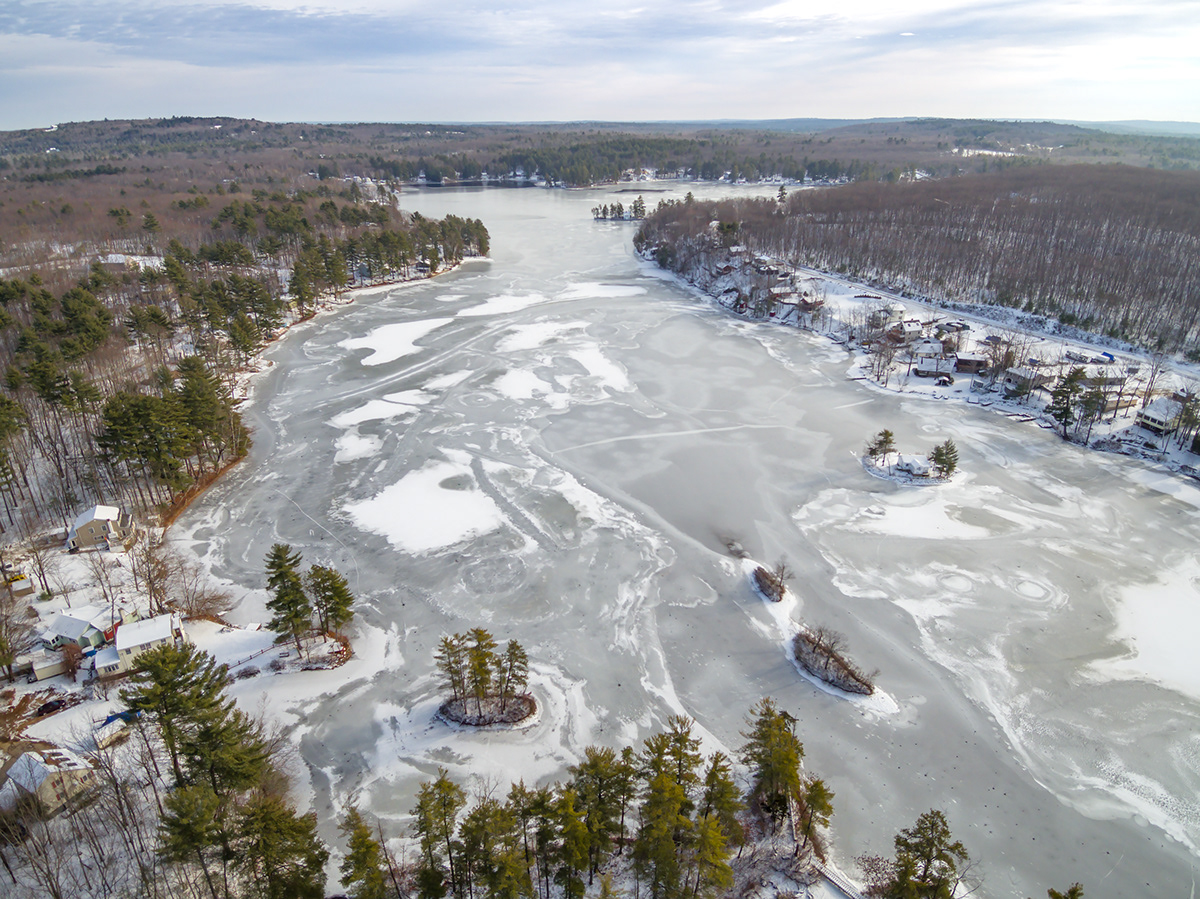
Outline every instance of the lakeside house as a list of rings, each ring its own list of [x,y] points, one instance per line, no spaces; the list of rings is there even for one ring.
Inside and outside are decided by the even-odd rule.
[[[181,617],[177,614],[166,614],[125,624],[118,628],[114,645],[103,649],[96,653],[94,667],[98,676],[106,677],[124,673],[136,667],[136,659],[146,651],[162,645],[175,645],[189,641]]]
[[[1136,424],[1159,435],[1173,433],[1179,427],[1183,409],[1183,405],[1175,399],[1161,397],[1154,400],[1137,413]]]
[[[7,778],[0,792],[0,806],[10,808],[25,796],[34,797],[51,813],[61,810],[72,798],[96,785],[95,771],[83,758],[68,749],[55,747],[48,749],[33,750],[22,753],[8,766]]]
[[[955,371],[959,373],[979,374],[986,372],[988,365],[988,361],[987,357],[981,354],[968,352],[961,352],[957,354],[955,362]]]
[[[925,356],[917,359],[913,369],[916,375],[920,377],[934,377],[952,374],[955,370],[955,361],[951,358]]]
[[[97,606],[89,605],[63,611],[55,616],[39,637],[44,648],[48,650],[58,650],[67,644],[74,644],[86,653],[101,646],[107,641],[105,631],[111,623],[109,614]]]
[[[905,454],[899,454],[895,466],[896,470],[905,472],[915,477],[929,477],[931,470],[931,466],[927,458],[921,456],[917,456]]]
[[[74,552],[87,549],[108,548],[115,543],[119,544],[133,537],[136,529],[132,517],[113,506],[97,505],[78,516],[68,532],[66,543],[67,550]]]
[[[1006,371],[1002,381],[1002,385],[1005,395],[1009,397],[1026,395],[1048,384],[1051,380],[1051,376],[1040,372],[1030,367],[1015,367]]]

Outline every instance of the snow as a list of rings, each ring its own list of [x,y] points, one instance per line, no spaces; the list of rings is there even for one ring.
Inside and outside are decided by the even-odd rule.
[[[531,372],[519,370],[512,370],[505,373],[495,380],[492,386],[507,398],[517,400],[525,400],[530,399],[539,394],[544,395],[554,392],[554,388],[549,384]]]
[[[586,325],[582,322],[559,322],[547,321],[511,327],[509,335],[498,341],[496,348],[498,352],[509,353],[537,348],[559,339],[572,332],[582,332]]]
[[[573,348],[567,354],[587,370],[589,375],[598,379],[601,386],[608,387],[617,392],[628,392],[634,390],[633,386],[623,368],[610,360],[605,356],[599,346]]]
[[[335,428],[349,428],[370,421],[390,421],[414,413],[418,408],[430,402],[434,397],[422,390],[416,389],[393,393],[367,403],[363,406],[340,414],[331,419],[329,423]]]
[[[504,524],[505,519],[491,498],[478,489],[469,465],[452,461],[439,461],[412,472],[370,499],[344,504],[343,509],[359,527],[384,537],[396,548],[415,555],[454,545],[497,529]]]
[[[466,369],[445,374],[433,379],[426,383],[425,389],[430,390],[443,390],[451,388],[460,384],[469,378],[474,372],[468,369]]]
[[[547,302],[547,298],[539,294],[517,295],[505,294],[491,298],[480,305],[461,310],[457,313],[457,317],[473,317],[508,314]]]
[[[361,435],[355,430],[350,430],[338,437],[335,441],[336,453],[334,459],[334,463],[344,463],[374,456],[382,450],[383,442],[381,438],[369,435]]]
[[[590,282],[571,285],[560,293],[560,297],[564,299],[589,299],[622,298],[644,295],[648,291],[643,287],[628,285],[607,284]]]
[[[454,319],[448,318],[432,318],[417,321],[388,324],[375,329],[364,337],[347,339],[338,345],[350,350],[368,349],[373,351],[361,360],[363,366],[377,366],[397,360],[418,350],[416,342]]]
[[[1091,667],[1097,674],[1119,679],[1146,679],[1194,698],[1200,698],[1200,665],[1196,665],[1196,635],[1200,633],[1200,560],[1189,556],[1155,581],[1122,589],[1116,604],[1116,639],[1129,646],[1129,653],[1121,658],[1096,661]]]

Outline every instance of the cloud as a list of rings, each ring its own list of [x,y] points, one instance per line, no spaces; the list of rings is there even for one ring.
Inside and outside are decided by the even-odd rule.
[[[621,0],[603,4],[542,0],[500,7],[477,0],[350,0],[337,8],[292,0],[134,0],[103,5],[76,0],[0,0],[0,73],[33,94],[0,91],[0,127],[15,127],[19,109],[36,108],[53,121],[104,85],[126,85],[129,73],[163,72],[143,85],[137,99],[184,114],[199,96],[211,112],[246,102],[259,117],[338,118],[357,117],[381,106],[421,108],[425,119],[486,119],[764,117],[795,115],[1056,115],[1079,118],[1100,117],[1105,103],[1113,118],[1148,114],[1147,97],[1173,119],[1200,118],[1200,102],[1183,80],[1199,81],[1194,48],[1200,37],[1200,11],[1185,0],[1136,5],[1116,0],[996,0],[983,4],[952,0],[856,0],[688,0],[670,4]],[[89,117],[135,114],[129,97],[112,97]],[[1105,84],[1107,96],[1088,96],[1088,82]],[[989,108],[972,107],[972,97],[986,97]]]

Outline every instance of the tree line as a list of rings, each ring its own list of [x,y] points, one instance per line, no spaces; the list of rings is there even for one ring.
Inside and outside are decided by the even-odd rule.
[[[710,221],[737,224],[740,241],[751,249],[801,264],[916,293],[936,301],[999,304],[1157,349],[1197,352],[1200,336],[1200,175],[1126,167],[1077,165],[1016,168],[989,174],[903,184],[857,183],[828,190],[794,191],[783,203],[767,200],[661,204],[641,228],[643,242],[672,248],[675,268],[690,263],[701,249]]]

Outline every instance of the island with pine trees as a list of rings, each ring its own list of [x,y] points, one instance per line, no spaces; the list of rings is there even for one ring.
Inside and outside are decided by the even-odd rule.
[[[447,722],[474,727],[498,725],[514,725],[529,721],[539,710],[536,701],[525,689],[528,683],[529,664],[526,652],[516,640],[509,640],[503,652],[497,652],[498,644],[490,633],[482,628],[473,628],[466,633],[443,637],[436,658],[438,671],[451,695],[438,709],[438,716]]]

